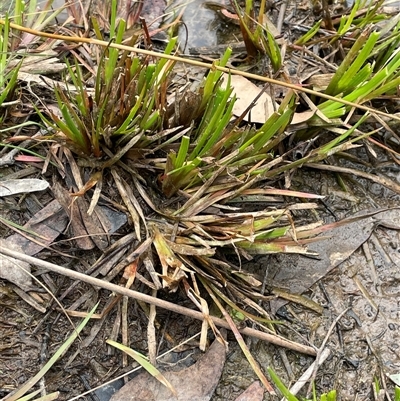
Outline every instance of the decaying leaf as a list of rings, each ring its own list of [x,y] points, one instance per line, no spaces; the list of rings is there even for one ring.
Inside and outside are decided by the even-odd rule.
[[[233,89],[233,93],[236,95],[237,99],[233,108],[233,114],[238,117],[246,110],[262,90],[246,78],[238,75],[232,75],[230,78]],[[259,123],[264,124],[267,119],[272,115],[278,106],[268,93],[264,92],[261,95],[250,112],[245,115],[244,120],[253,123]],[[227,74],[224,77],[225,82],[227,82]]]
[[[15,284],[19,287],[24,290],[28,290],[32,284],[32,279],[29,274],[31,270],[28,263],[0,254],[0,277]],[[16,245],[13,245],[2,239],[0,239],[0,247],[5,247],[13,249],[22,253],[22,249]]]
[[[176,398],[168,388],[163,385],[148,373],[143,373],[136,377],[119,390],[111,399],[111,401],[195,401],[209,401],[219,381],[225,361],[226,355],[226,347],[217,340],[215,340],[205,355],[196,364],[177,372],[169,372],[162,374],[175,389],[177,393]]]
[[[55,182],[52,188],[53,193],[55,197],[62,206],[65,212],[69,216],[71,234],[75,239],[77,246],[81,249],[89,250],[94,248],[94,242],[90,239],[82,221],[81,214],[76,203],[73,202],[69,192],[64,188],[62,186],[59,182]]]
[[[237,401],[262,401],[263,399],[264,394],[264,390],[259,381],[255,381],[241,394],[234,400]]]
[[[308,250],[317,253],[318,257],[313,259],[300,255],[283,255],[283,254],[271,256],[268,260],[268,266],[275,266],[269,270],[269,278],[274,286],[284,288],[295,294],[300,294],[308,289],[330,271],[344,261],[366,241],[370,236],[374,228],[378,225],[382,225],[387,226],[388,222],[392,223],[397,221],[397,229],[400,229],[400,209],[396,209],[372,212],[361,212],[351,217],[340,222],[325,226],[331,228],[327,231],[322,233],[324,238],[308,245]],[[282,300],[275,300],[271,302],[271,308],[275,311],[287,302]]]
[[[22,227],[27,230],[32,231],[40,235],[40,238],[36,238],[32,235],[27,236],[17,233],[10,236],[6,240],[8,244],[18,246],[23,250],[25,254],[32,256],[41,251],[45,246],[49,246],[64,230],[68,223],[68,217],[57,200],[51,202],[37,213]]]
[[[22,193],[27,193],[45,190],[49,187],[49,182],[39,179],[10,179],[6,180],[0,181],[0,195],[1,197],[19,194]]]

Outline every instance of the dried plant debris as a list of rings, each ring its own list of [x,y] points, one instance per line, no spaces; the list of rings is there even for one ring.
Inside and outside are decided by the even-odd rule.
[[[23,250],[25,254],[34,256],[44,248],[50,246],[53,242],[64,230],[67,226],[68,222],[68,218],[61,206],[57,200],[54,200],[38,212],[16,233],[8,237],[6,241],[11,247],[14,244],[18,246]]]
[[[345,14],[331,16],[328,1],[312,3],[302,1],[294,11],[310,13],[297,27],[285,15],[286,2],[278,2],[272,7],[282,7],[278,22],[267,19],[268,5],[263,0],[258,9],[252,1],[220,11],[240,25],[246,58],[235,57],[236,45],[221,54],[221,59],[208,64],[176,56],[180,46],[176,38],[169,38],[161,53],[154,52],[165,1],[66,2],[64,9],[70,14],[61,26],[48,26],[61,10],[51,10],[51,2],[41,2],[41,12],[36,13],[36,2],[17,0],[13,11],[0,22],[0,98],[0,126],[2,152],[12,149],[0,162],[18,169],[21,163],[36,163],[46,178],[52,176],[53,201],[21,228],[0,245],[33,255],[52,245],[60,232],[64,234],[63,243],[75,258],[82,257],[75,267],[128,288],[140,284],[140,294],[157,289],[161,298],[167,292],[183,292],[207,316],[212,314],[202,292],[207,287],[241,323],[255,322],[277,332],[284,326],[272,326],[268,301],[271,296],[296,301],[294,295],[303,292],[351,255],[368,238],[377,223],[396,228],[396,211],[374,212],[322,227],[320,215],[315,223],[297,221],[298,215],[308,219],[319,214],[319,196],[291,190],[294,172],[302,167],[325,168],[340,174],[353,174],[400,192],[400,186],[379,176],[322,163],[361,149],[376,159],[376,147],[390,152],[389,164],[398,164],[398,132],[390,131],[390,121],[400,121],[397,111],[400,57],[399,17],[383,22],[382,0],[369,6],[357,0]],[[178,392],[178,400],[210,399],[226,357],[222,344],[215,343],[200,362],[177,373],[165,373]],[[172,395],[145,373],[127,385],[113,400],[168,400]],[[25,290],[32,288],[29,266],[2,255],[0,275]],[[68,301],[66,293],[74,300],[67,313],[84,314],[91,291],[86,291],[78,300],[78,280],[65,290],[59,301]],[[0,197],[40,189],[32,180],[0,181]],[[266,261],[268,288],[258,275],[246,271],[248,260],[272,253]],[[93,341],[120,298],[110,299],[87,341]],[[116,339],[121,331],[125,344],[128,332],[128,318],[121,319],[112,330]],[[125,216],[117,225],[113,214],[104,212],[103,200]],[[274,272],[274,260],[283,260],[282,253],[298,253]],[[306,306],[320,314],[324,307],[310,301]],[[292,33],[310,23],[302,37],[296,39]],[[241,400],[263,396],[257,387],[254,394],[243,394]],[[120,240],[110,234],[127,221],[126,230],[119,230]],[[272,188],[284,176],[285,191]],[[51,278],[34,271],[38,278],[54,285]],[[314,20],[310,11],[323,12],[321,21]],[[194,78],[194,67],[208,70]],[[354,277],[358,290],[364,295],[362,282]],[[273,312],[283,303],[272,300]],[[36,130],[39,119],[46,130]],[[282,30],[284,24],[290,24],[289,33]],[[182,12],[175,9],[176,23]],[[177,72],[176,62],[185,67]],[[250,66],[258,75],[246,72]],[[16,189],[24,182],[29,188]],[[141,28],[135,25],[141,15]],[[304,202],[293,203],[294,196]],[[101,291],[91,288],[100,298]],[[7,228],[13,225],[2,219]],[[90,267],[90,260],[99,260]]]

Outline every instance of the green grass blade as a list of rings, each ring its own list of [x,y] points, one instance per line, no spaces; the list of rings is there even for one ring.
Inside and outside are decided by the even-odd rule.
[[[16,24],[21,25],[23,25],[23,14],[25,10],[26,6],[25,2],[21,0],[16,0],[13,14],[13,20]]]
[[[207,142],[203,147],[199,154],[200,157],[207,155],[207,152],[219,141],[224,130],[227,126],[228,122],[232,119],[232,112],[236,98],[234,98],[228,101],[227,97],[227,107],[217,126],[216,126]]]
[[[336,390],[334,390],[330,391],[330,392],[326,394],[326,397],[327,401],[336,401],[337,399],[337,395]]]
[[[359,52],[367,41],[369,35],[367,31],[359,36],[354,44],[351,48],[343,61],[337,70],[330,82],[325,92],[327,94],[332,95],[336,95],[340,93],[339,87],[339,83],[348,75],[346,73],[353,64],[354,59],[358,56]]]
[[[154,110],[151,115],[146,118],[143,118],[142,122],[140,124],[140,128],[141,128],[145,131],[151,130],[154,131],[158,127],[160,120],[160,115],[158,110]],[[143,123],[144,121],[144,125]]]
[[[145,356],[138,352],[133,350],[130,348],[112,340],[108,340],[105,342],[124,352],[130,356],[138,363],[149,373],[159,381],[165,386],[170,389],[173,394],[177,396],[176,390],[174,388],[169,382],[148,360]]]
[[[275,112],[270,116],[266,122],[256,134],[252,135],[247,142],[240,146],[239,151],[243,152],[261,138],[263,138],[259,141],[266,143],[267,139],[272,137],[275,130],[270,127],[275,124],[276,124],[279,119],[281,116],[277,113]]]
[[[322,19],[316,23],[307,33],[295,41],[294,45],[300,46],[304,45],[315,36],[318,32],[320,28],[322,21]]]
[[[110,18],[110,24],[109,33],[111,38],[115,36],[116,32],[117,14],[117,0],[112,0],[111,2],[110,13],[111,11]]]
[[[203,90],[203,97],[200,106],[200,110],[204,110],[209,103],[210,99],[214,92],[217,84],[222,75],[222,72],[218,70],[212,70],[208,72],[208,73],[204,83]],[[219,62],[214,62],[214,64],[220,66],[224,67],[229,60],[232,53],[232,48],[227,48],[227,49],[222,57]]]
[[[324,145],[315,152],[319,154],[322,156],[327,156],[332,150],[335,147],[342,142],[347,138],[366,120],[370,113],[366,113],[361,117],[357,123],[348,130],[336,138],[325,145]]]
[[[392,80],[373,91],[369,93],[365,100],[371,100],[376,98],[382,95],[389,94],[393,92],[395,94],[397,90],[400,85],[400,77],[396,77],[398,78]]]
[[[227,115],[230,115],[233,107],[233,102],[228,102],[230,96],[232,92],[232,88],[230,86],[230,79],[229,77],[226,89],[217,86],[214,97],[208,106],[205,114],[199,128],[200,134],[196,141],[196,145],[189,157],[190,161],[199,156],[203,155],[216,143],[221,132],[221,128],[220,123],[221,119],[226,119]]]
[[[11,77],[9,77],[9,80],[5,88],[2,88],[3,92],[0,96],[0,105],[2,104],[14,89],[15,86],[18,78],[18,73],[21,63],[20,63],[17,68],[12,71],[11,73]]]
[[[400,401],[400,387],[397,387],[396,385],[395,390],[395,396],[394,401]]]
[[[267,42],[268,44],[267,49],[268,49],[267,53],[270,59],[274,72],[277,72],[282,66],[282,60],[280,48],[277,42],[272,34],[268,31],[266,32],[267,36]]]
[[[343,16],[341,20],[340,25],[338,29],[338,34],[340,35],[344,35],[349,29],[356,15],[356,14],[360,7],[360,0],[356,0],[354,3],[350,13],[348,16]]]
[[[283,383],[271,367],[268,367],[267,369],[270,376],[276,386],[285,398],[289,401],[299,401],[298,398],[293,395]]]
[[[181,143],[175,163],[175,168],[179,168],[183,166],[183,165],[186,160],[190,144],[190,138],[187,136],[183,136],[181,140]]]
[[[340,79],[335,90],[336,93],[340,93],[350,86],[350,83],[359,70],[362,68],[365,62],[369,57],[379,37],[379,33],[373,32],[370,36],[360,52],[354,61],[348,67]],[[327,91],[328,94],[328,88]]]
[[[368,63],[359,71],[358,71],[356,75],[351,79],[346,88],[344,88],[345,93],[347,93],[368,80],[372,73],[372,66]]]

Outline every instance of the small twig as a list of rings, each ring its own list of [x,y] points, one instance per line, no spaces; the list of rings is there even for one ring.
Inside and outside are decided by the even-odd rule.
[[[203,321],[204,315],[200,312],[187,308],[135,291],[95,278],[79,272],[67,269],[55,264],[35,258],[13,250],[4,248],[0,248],[0,253],[43,268],[98,287],[154,305],[195,319]],[[248,328],[245,329],[239,330],[241,334],[248,335],[295,351],[314,356],[317,354],[316,350],[312,347],[296,343],[278,336]],[[229,325],[224,319],[209,316],[215,324],[226,329],[230,329]]]
[[[311,393],[312,384],[315,379],[318,368],[321,363],[320,362],[321,358],[327,342],[340,319],[348,312],[350,308],[349,307],[342,311],[338,316],[331,325],[319,349],[317,353],[316,359],[314,363],[314,367],[310,379],[310,384],[308,389],[307,394]]]
[[[282,29],[286,12],[287,7],[289,0],[284,0],[281,5],[278,17],[277,25],[277,29],[280,35],[282,33]]]
[[[330,349],[326,348],[321,352],[319,359],[314,361],[309,367],[289,390],[291,394],[296,395],[303,387],[309,380],[312,377],[314,370],[326,360],[330,354]],[[287,399],[283,397],[281,401],[285,401]]]

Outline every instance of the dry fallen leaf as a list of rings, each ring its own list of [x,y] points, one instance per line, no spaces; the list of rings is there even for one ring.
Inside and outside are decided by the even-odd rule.
[[[233,108],[233,114],[238,117],[239,117],[254,100],[263,89],[257,86],[246,78],[238,75],[231,75],[231,85],[233,88],[233,93],[236,95],[237,99]],[[245,115],[244,120],[253,123],[259,123],[264,124],[278,106],[268,93],[263,92],[250,112]],[[228,75],[225,73],[223,77],[225,84],[228,80]]]
[[[264,394],[264,390],[259,381],[255,381],[241,394],[234,400],[237,401],[262,401],[263,399]]]
[[[38,179],[11,179],[5,180],[0,181],[0,197],[13,195],[23,193],[27,193],[45,190],[49,187],[49,183],[46,181]]]
[[[32,279],[29,274],[31,271],[30,266],[28,263],[0,254],[0,277],[15,284],[19,287],[24,290],[29,290],[32,284]],[[6,240],[0,239],[0,248],[8,248],[19,252],[23,252],[21,248],[17,245],[8,243]]]
[[[215,340],[205,355],[197,362],[193,365],[180,371],[163,373],[164,377],[170,382],[177,392],[177,397],[174,396],[169,389],[164,386],[155,378],[146,372],[139,375],[129,382],[113,395],[110,401],[209,401],[219,381],[225,361],[226,355],[226,347],[217,340]]]
[[[311,110],[309,110],[302,112],[298,112],[294,113],[292,120],[290,124],[292,126],[296,124],[299,124],[307,122],[310,119],[315,115],[315,111]]]
[[[11,246],[17,246],[21,248],[25,254],[33,256],[42,250],[46,246],[51,245],[56,238],[64,231],[68,223],[68,217],[57,200],[54,200],[33,216],[24,226],[25,229],[40,235],[40,238],[36,238],[30,234],[27,236],[17,233],[10,236],[6,239],[7,243]],[[31,241],[28,236],[37,240],[37,242]]]
[[[52,188],[53,194],[55,198],[61,205],[69,218],[70,224],[70,228],[71,236],[73,237],[76,244],[80,249],[88,250],[93,249],[95,245],[89,236],[87,231],[82,221],[81,214],[77,205],[76,202],[72,202],[72,198],[69,193],[59,182],[55,181]]]
[[[400,208],[389,209],[391,210],[364,211],[360,212],[355,215],[339,222],[329,224],[321,227],[332,227],[327,231],[321,232],[322,239],[308,245],[309,251],[315,251],[318,255],[318,259],[313,259],[311,264],[309,258],[301,255],[289,255],[279,254],[271,256],[267,261],[275,267],[269,270],[269,280],[275,286],[281,288],[289,288],[292,294],[300,294],[307,290],[316,282],[322,278],[334,268],[344,261],[366,241],[367,241],[375,227],[381,225],[388,227],[388,223],[392,229],[400,229]],[[274,312],[288,302],[281,299],[271,301],[271,308]],[[262,257],[258,263],[262,263]]]

